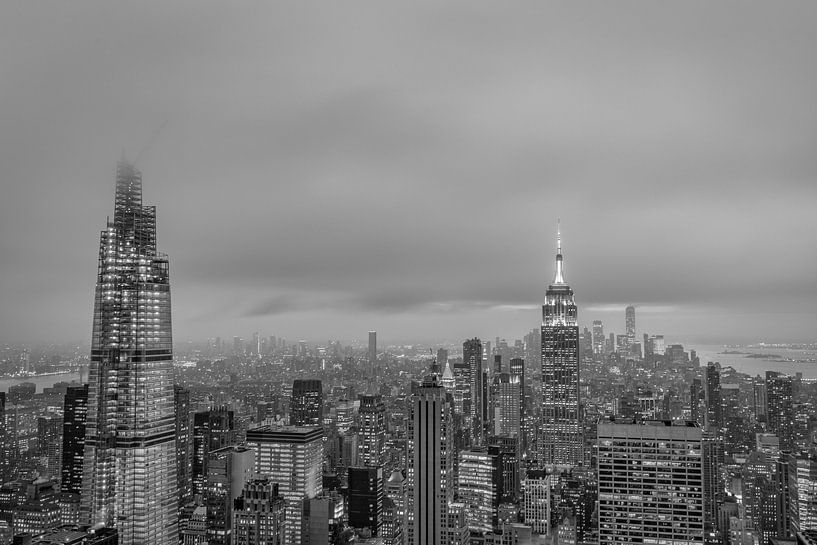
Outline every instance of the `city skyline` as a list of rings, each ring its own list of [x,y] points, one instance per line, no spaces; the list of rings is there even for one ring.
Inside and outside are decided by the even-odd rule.
[[[687,342],[810,341],[817,324],[816,231],[813,144],[815,73],[811,66],[813,5],[765,6],[659,6],[635,2],[630,10],[598,3],[593,6],[441,7],[326,6],[319,14],[281,5],[251,16],[225,7],[192,18],[177,8],[85,10],[79,18],[27,4],[3,19],[1,63],[11,84],[3,105],[0,223],[0,336],[5,342],[88,339],[96,218],[108,212],[111,174],[123,147],[150,182],[146,196],[161,209],[163,247],[174,256],[174,314],[177,340],[244,334],[258,330],[292,338],[361,338],[373,328],[388,338],[517,336],[538,326],[543,281],[553,273],[541,241],[551,239],[556,217],[561,215],[583,327],[597,318],[623,331],[623,307],[632,303],[639,309],[639,331],[661,332]],[[106,85],[91,85],[104,73]]]

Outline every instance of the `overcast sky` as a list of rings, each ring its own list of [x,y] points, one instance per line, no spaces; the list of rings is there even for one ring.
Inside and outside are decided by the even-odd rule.
[[[638,305],[638,332],[664,333],[670,341],[815,340],[817,315],[817,2],[595,2],[321,2],[189,3],[5,2],[0,17],[0,340],[89,340],[99,232],[113,209],[115,163],[124,150],[143,172],[145,203],[158,205],[158,246],[170,255],[175,339],[275,334],[296,339],[362,338],[376,328],[381,339],[463,338],[469,336],[518,338],[541,322],[541,301],[554,272],[555,219],[561,216],[567,280],[575,290],[582,326],[600,317],[613,332],[624,330],[624,305]]]

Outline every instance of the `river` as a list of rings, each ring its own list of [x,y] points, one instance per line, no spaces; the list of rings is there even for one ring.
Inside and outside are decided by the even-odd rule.
[[[41,393],[44,388],[48,388],[59,382],[70,382],[75,381],[79,382],[82,379],[87,379],[87,371],[81,379],[80,372],[70,372],[68,373],[20,378],[0,379],[0,392],[7,392],[10,386],[26,382],[30,382],[36,384],[36,393]]]
[[[727,348],[716,345],[697,345],[691,344],[684,344],[685,350],[696,349],[702,366],[706,365],[710,361],[720,362],[721,366],[730,366],[740,372],[754,376],[759,375],[764,376],[767,370],[780,372],[792,375],[801,372],[804,378],[817,379],[817,363],[803,363],[780,361],[771,361],[764,358],[752,357],[747,357],[747,354],[721,354],[727,350],[746,353],[775,356],[792,359],[817,359],[817,350],[799,350],[780,348]]]

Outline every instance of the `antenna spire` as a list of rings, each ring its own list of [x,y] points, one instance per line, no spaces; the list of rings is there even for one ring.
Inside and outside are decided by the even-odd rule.
[[[557,244],[556,267],[556,272],[554,280],[554,284],[564,284],[565,282],[563,272],[563,259],[561,247],[561,239],[560,222],[560,218],[557,218]]]

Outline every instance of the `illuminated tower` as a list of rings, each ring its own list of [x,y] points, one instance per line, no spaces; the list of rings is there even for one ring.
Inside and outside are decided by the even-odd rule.
[[[178,541],[177,514],[178,503],[170,291],[168,257],[156,251],[156,207],[142,205],[142,175],[133,165],[120,161],[117,166],[114,216],[100,236],[98,272],[95,296],[87,411],[86,438],[82,484],[81,517],[85,523],[118,528],[119,544],[174,544]]]
[[[483,389],[482,342],[477,338],[466,340],[463,344],[463,364],[468,366],[469,386],[470,397],[466,399],[470,412],[472,431],[472,445],[483,445],[483,417],[484,411],[483,402]],[[466,406],[466,411],[469,410]]]
[[[556,271],[554,280],[547,290],[543,307],[542,336],[542,419],[541,436],[542,462],[547,465],[577,465],[581,463],[583,450],[579,419],[579,331],[573,290],[564,280],[560,233],[557,229]]]

